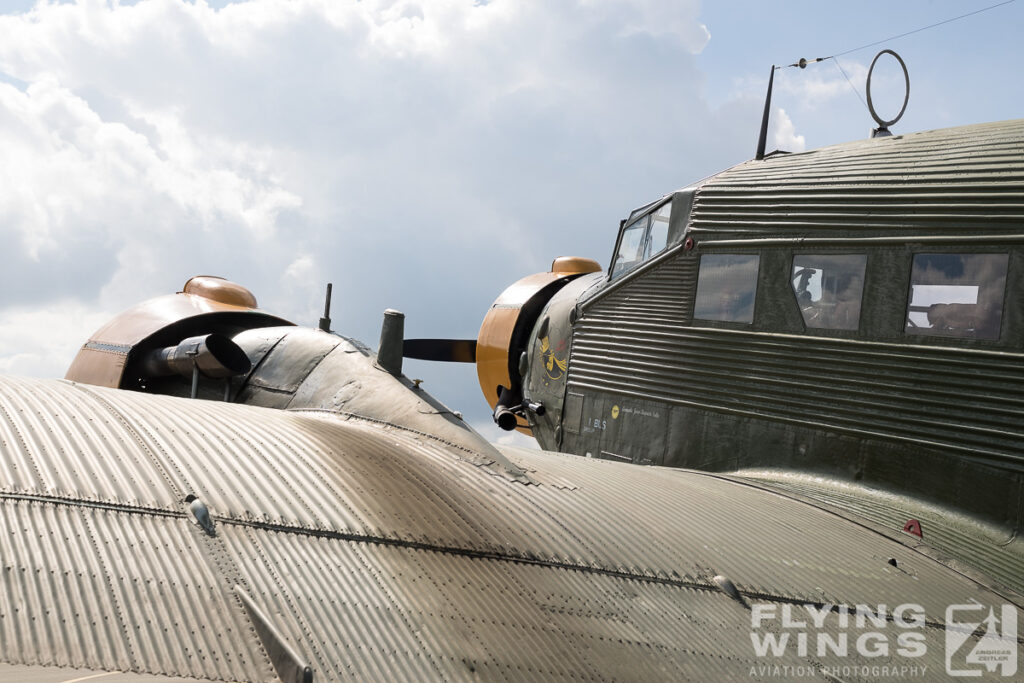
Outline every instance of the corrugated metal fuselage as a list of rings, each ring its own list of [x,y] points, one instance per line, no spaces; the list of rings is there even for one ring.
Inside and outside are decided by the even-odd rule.
[[[1013,538],[1021,530],[1024,494],[1024,146],[1024,120],[858,142],[742,164],[633,213],[624,229],[639,216],[672,207],[667,249],[625,273],[591,277],[558,293],[537,321],[548,330],[547,348],[559,347],[568,369],[556,377],[546,371],[541,341],[535,337],[529,353],[528,397],[556,408],[532,424],[543,447],[596,458],[715,471],[743,471],[781,480],[796,473],[813,474],[869,489],[876,488],[963,513]],[[808,261],[863,264],[859,316],[823,323],[800,298],[799,269]],[[929,261],[999,266],[992,285],[991,326],[970,321],[963,328],[925,329],[926,317],[983,303],[986,284],[943,285],[914,271]],[[716,259],[753,262],[749,306],[733,317],[698,300],[703,267]],[[939,296],[955,289],[964,303],[920,306],[924,292]]]

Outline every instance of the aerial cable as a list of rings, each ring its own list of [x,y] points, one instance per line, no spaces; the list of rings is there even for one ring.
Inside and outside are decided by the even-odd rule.
[[[762,122],[755,159],[760,160],[765,157],[765,150],[770,111],[770,107],[774,76],[774,71],[783,68],[797,67],[803,69],[812,64],[832,59],[861,102],[875,118],[879,120],[869,103],[865,102],[839,62],[838,57],[914,34],[956,21],[993,9],[1013,3],[1016,0],[1005,0],[999,3],[986,7],[888,38],[844,51],[828,57],[820,57],[810,60],[803,58],[792,64],[780,66],[773,65],[771,69]],[[890,51],[882,51],[891,53],[898,58],[906,76],[906,68],[901,59]],[[888,130],[883,123],[878,131]]]
[[[772,67],[776,69],[795,67],[805,69],[807,65],[832,59],[843,76],[866,109],[870,110],[870,108],[839,62],[838,57],[879,45],[959,20],[1015,2],[1017,0],[1005,0],[999,3],[922,27],[897,35],[847,50],[828,57],[821,57],[810,60],[803,58],[792,64]]]
[[[1015,2],[1017,0],[1005,0],[999,3],[929,25],[887,38],[847,50],[828,57],[821,57],[809,60],[802,58],[797,62],[787,65],[774,67],[778,69],[792,67],[806,68],[808,64],[824,61],[832,59],[895,40],[959,20]]]
[[[870,113],[870,108],[858,90],[844,70],[836,56],[828,58],[833,60],[839,70],[861,102]]]
[[[923,27],[901,34],[839,53],[833,57],[843,56],[847,54],[911,35],[920,32],[962,19],[977,14],[1015,2],[1015,0],[1005,0],[1005,1],[958,16]]]

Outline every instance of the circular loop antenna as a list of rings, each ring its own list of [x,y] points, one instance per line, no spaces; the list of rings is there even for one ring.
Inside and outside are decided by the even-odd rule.
[[[867,78],[866,91],[868,108],[872,116],[882,129],[886,129],[898,122],[905,112],[909,99],[910,86],[908,69],[902,59],[895,51],[886,49],[879,52],[874,58],[871,64]],[[884,121],[876,112],[873,105],[871,94],[871,81],[873,70],[878,60],[883,54],[890,54],[898,61],[903,71],[905,80],[905,95],[902,107],[896,117],[889,121]]]

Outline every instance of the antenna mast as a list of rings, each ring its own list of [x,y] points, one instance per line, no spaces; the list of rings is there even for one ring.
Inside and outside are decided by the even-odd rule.
[[[330,327],[331,323],[330,312],[332,289],[332,283],[328,283],[326,290],[326,298],[325,303],[324,316],[319,319],[319,329],[326,332],[330,332]]]
[[[770,75],[759,138],[755,158],[757,160],[763,160],[765,153],[766,139],[769,120],[772,93],[774,74],[776,66],[772,65]]]

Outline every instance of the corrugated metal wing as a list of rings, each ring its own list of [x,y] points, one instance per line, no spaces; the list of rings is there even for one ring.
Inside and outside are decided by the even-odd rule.
[[[3,661],[233,680],[272,679],[271,663],[236,594],[239,585],[296,651],[325,679],[599,679],[748,680],[759,661],[751,647],[750,612],[716,586],[711,577],[725,574],[750,601],[864,604],[919,602],[928,615],[926,664],[941,668],[942,611],[951,600],[997,605],[1004,599],[925,555],[838,516],[756,487],[687,471],[634,467],[547,453],[509,450],[507,454],[539,483],[529,485],[472,462],[466,452],[417,434],[323,413],[307,414],[82,387],[68,383],[0,379],[0,436],[6,478],[0,488],[0,548],[4,578],[0,617]],[[200,530],[180,496],[193,492],[212,512],[215,534]],[[31,472],[94,471],[106,475],[65,477],[59,491],[45,487],[46,477],[21,475],[26,466]],[[791,651],[772,662],[820,670],[822,663]]]

